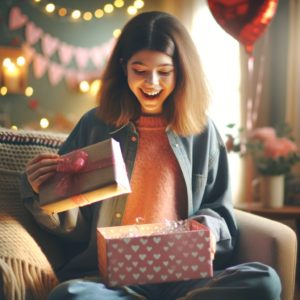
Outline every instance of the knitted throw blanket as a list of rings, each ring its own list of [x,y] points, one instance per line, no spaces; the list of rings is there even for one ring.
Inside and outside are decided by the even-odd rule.
[[[41,152],[56,152],[59,146],[66,136],[47,133],[22,131],[14,131],[1,128],[0,131],[0,280],[2,288],[0,292],[0,298],[11,300],[40,299],[46,299],[49,292],[58,282],[55,274],[53,268],[58,266],[62,258],[58,256],[59,251],[49,236],[37,226],[31,215],[26,211],[20,198],[19,187],[20,177],[25,168],[27,161],[34,156]],[[51,262],[58,265],[52,266],[44,252],[51,252],[58,257],[57,262]]]

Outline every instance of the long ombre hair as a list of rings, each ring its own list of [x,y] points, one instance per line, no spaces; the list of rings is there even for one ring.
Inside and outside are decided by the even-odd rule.
[[[99,96],[99,101],[98,114],[103,121],[118,127],[127,124],[129,121],[137,119],[141,113],[140,105],[128,86],[126,74],[123,68],[127,68],[127,62],[133,55],[139,51],[147,49],[162,52],[172,57],[176,72],[176,85],[174,90],[165,102],[163,108],[163,112],[171,129],[179,135],[186,136],[199,133],[204,129],[206,122],[206,112],[208,105],[209,99],[206,81],[197,50],[186,28],[172,15],[162,12],[145,12],[131,19],[125,26],[115,45],[102,77],[102,84]]]

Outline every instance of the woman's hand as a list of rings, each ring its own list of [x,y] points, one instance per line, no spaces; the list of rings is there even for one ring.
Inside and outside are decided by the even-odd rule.
[[[38,155],[29,161],[26,166],[26,174],[29,182],[32,188],[35,193],[39,193],[39,191],[41,184],[54,175],[56,170],[57,164],[60,160],[60,156],[57,154],[48,153],[44,153]]]

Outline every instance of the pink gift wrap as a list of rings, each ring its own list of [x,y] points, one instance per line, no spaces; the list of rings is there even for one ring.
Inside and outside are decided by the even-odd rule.
[[[47,213],[56,213],[68,210],[75,207],[84,206],[101,200],[108,199],[115,196],[131,192],[125,164],[123,159],[119,143],[113,139],[107,139],[107,140],[76,150],[61,156],[62,160],[58,165],[55,175],[50,178],[41,186],[39,196],[41,208]]]
[[[153,233],[153,228],[159,226],[163,228],[166,224],[155,224],[133,225],[113,227],[97,228],[98,260],[100,274],[105,283],[110,286],[128,285],[158,283],[212,277],[213,273],[212,262],[210,254],[210,232],[207,227],[195,221],[189,221],[189,230],[181,232],[163,233],[159,234]],[[137,229],[143,227],[143,232],[140,236],[126,237],[132,228]]]

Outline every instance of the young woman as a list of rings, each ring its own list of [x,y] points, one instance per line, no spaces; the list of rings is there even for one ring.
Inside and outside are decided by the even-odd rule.
[[[31,160],[27,166],[23,187],[24,203],[41,225],[67,241],[66,245],[73,250],[71,260],[57,273],[63,282],[54,289],[48,299],[112,299],[148,299],[159,300],[190,299],[231,300],[244,299],[279,300],[281,291],[279,278],[275,271],[269,267],[258,263],[250,263],[229,267],[237,236],[237,229],[232,208],[226,150],[215,125],[207,116],[208,96],[205,80],[196,49],[186,29],[175,17],[162,12],[148,12],[139,15],[130,20],[124,28],[111,55],[102,79],[103,83],[99,97],[99,106],[85,114],[71,133],[58,154],[62,154],[112,137],[120,143],[130,179],[132,193],[127,196],[119,196],[109,200],[50,216],[43,213],[39,207],[38,198],[39,186],[55,172],[59,155],[42,154]],[[105,286],[98,277],[96,238],[96,227],[134,224],[137,218],[142,218],[145,223],[163,222],[165,220],[180,220],[192,218],[207,226],[215,239],[211,246],[211,251],[215,254],[213,278],[172,283],[132,286],[128,286],[112,289]]]

